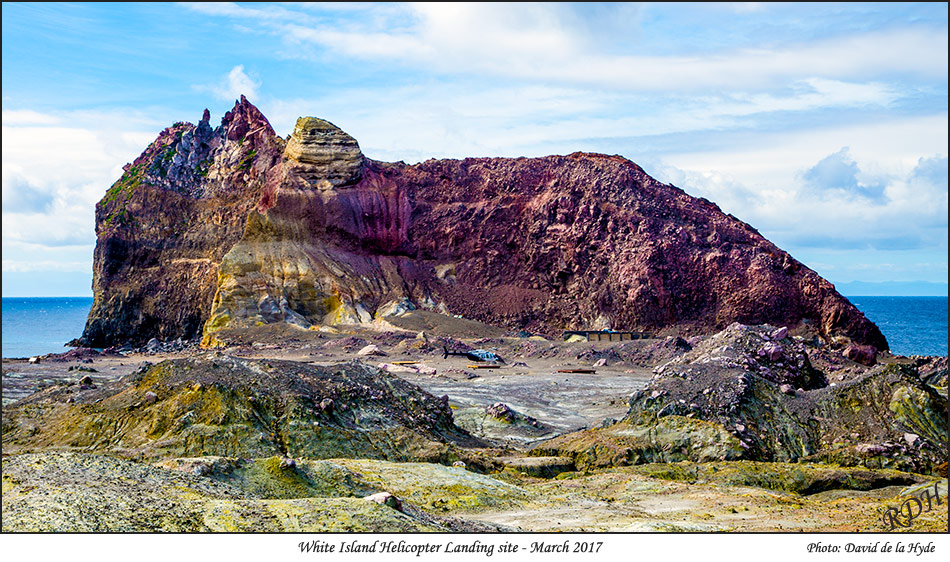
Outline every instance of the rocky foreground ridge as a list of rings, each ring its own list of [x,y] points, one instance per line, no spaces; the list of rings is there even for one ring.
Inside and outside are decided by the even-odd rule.
[[[139,460],[216,455],[239,457],[329,458],[358,457],[405,461],[453,462],[460,459],[459,447],[481,447],[484,443],[455,426],[447,400],[434,397],[418,387],[357,361],[324,368],[291,361],[252,361],[212,352],[210,356],[171,360],[141,367],[138,371],[113,383],[97,384],[90,378],[79,384],[53,386],[21,400],[16,407],[4,410],[4,453],[44,450],[96,451]]]
[[[597,428],[562,435],[537,446],[531,454],[571,457],[577,467],[596,467],[623,464],[694,462],[743,459],[772,462],[826,463],[830,465],[896,469],[914,473],[946,475],[947,458],[948,410],[945,367],[936,375],[923,374],[916,365],[897,362],[859,369],[842,382],[828,383],[829,375],[814,366],[810,357],[825,357],[827,353],[788,336],[786,328],[735,324],[693,346],[684,341],[671,360],[656,367],[651,382],[630,396],[630,407],[623,420]]]
[[[354,138],[321,118],[301,118],[287,139],[279,137],[259,110],[242,97],[214,129],[207,110],[199,124],[177,123],[167,129],[136,159],[97,205],[93,307],[79,344],[94,347],[201,336],[211,346],[219,329],[281,323],[317,328],[326,325],[371,323],[421,308],[509,328],[551,335],[565,329],[619,329],[666,333],[711,333],[735,322],[809,327],[827,340],[840,337],[885,350],[888,344],[879,330],[825,280],[714,204],[652,179],[637,165],[621,157],[585,153],[537,158],[469,158],[462,160],[430,160],[414,165],[366,159]]]
[[[264,531],[275,532],[702,531],[947,532],[947,499],[947,357],[897,357],[883,352],[874,366],[850,359],[845,347],[790,335],[786,327],[731,325],[713,336],[595,343],[545,340],[539,337],[490,337],[464,341],[371,330],[345,335],[274,325],[222,331],[221,338],[243,331],[253,343],[236,338],[226,351],[193,350],[173,354],[113,355],[93,351],[4,362],[3,453],[3,532],[154,532]],[[490,345],[510,360],[509,366],[493,369],[462,368],[466,360],[441,354],[443,343],[462,349]],[[6,403],[15,379],[37,391]],[[920,511],[903,512],[917,500]]]

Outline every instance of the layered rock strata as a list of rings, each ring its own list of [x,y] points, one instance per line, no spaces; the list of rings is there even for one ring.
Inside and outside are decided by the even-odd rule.
[[[295,175],[307,182],[307,186],[325,189],[355,184],[360,180],[362,173],[363,156],[358,145],[357,141],[334,125],[324,120],[312,117],[303,117],[297,120],[294,131],[287,144],[284,155],[287,160],[292,162]]]
[[[883,350],[888,346],[880,331],[825,280],[714,204],[654,180],[635,164],[618,156],[581,153],[540,158],[477,158],[426,161],[416,165],[377,162],[362,156],[356,140],[323,119],[301,118],[287,142],[276,135],[261,113],[243,98],[214,130],[204,118],[198,125],[178,124],[168,129],[131,165],[98,206],[94,306],[80,344],[94,346],[201,335],[210,346],[218,329],[284,322],[304,327],[371,322],[419,309],[460,316],[494,325],[552,335],[563,329],[628,329],[664,334],[711,332],[735,322],[810,326],[825,338],[840,336]]]

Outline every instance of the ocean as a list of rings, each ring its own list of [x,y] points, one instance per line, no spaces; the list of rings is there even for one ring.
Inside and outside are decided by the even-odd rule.
[[[64,344],[81,335],[93,301],[91,297],[2,298],[2,357],[23,357],[68,351]],[[848,299],[882,330],[890,345],[893,353],[903,355],[948,355],[948,297],[867,297],[855,296]]]
[[[889,343],[891,352],[898,355],[948,355],[948,297],[895,297],[873,296],[850,296],[846,297],[873,322],[879,327]]]
[[[93,297],[56,297],[10,298],[3,297],[2,302],[2,357],[27,357],[52,353],[60,353],[70,350],[64,344],[81,335],[93,301]]]

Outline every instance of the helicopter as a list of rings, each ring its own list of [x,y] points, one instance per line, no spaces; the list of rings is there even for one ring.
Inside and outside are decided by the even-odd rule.
[[[478,362],[489,362],[504,363],[505,361],[501,357],[494,353],[486,350],[478,349],[461,352],[449,351],[446,346],[443,346],[443,359],[447,358],[450,355],[464,356],[470,360]]]

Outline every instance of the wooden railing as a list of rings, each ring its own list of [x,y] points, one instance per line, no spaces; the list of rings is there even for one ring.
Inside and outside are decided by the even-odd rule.
[[[602,330],[598,331],[590,331],[583,330],[579,331],[563,331],[563,338],[565,341],[569,339],[573,336],[578,336],[585,337],[588,342],[595,341],[628,341],[640,339],[647,339],[651,337],[650,334],[641,332],[625,331]]]

